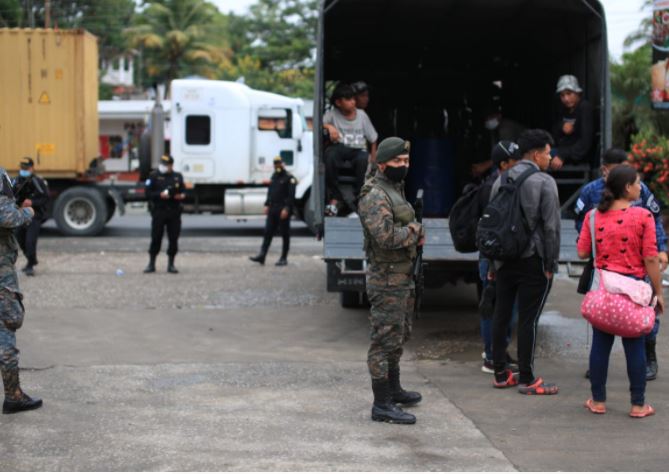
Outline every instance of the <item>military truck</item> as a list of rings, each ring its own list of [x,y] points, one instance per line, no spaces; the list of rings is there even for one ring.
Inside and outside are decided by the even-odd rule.
[[[580,186],[592,176],[599,163],[599,154],[611,144],[610,94],[605,11],[598,0],[390,0],[324,0],[320,4],[317,44],[317,64],[314,119],[314,174],[311,204],[317,231],[323,235],[328,290],[341,293],[342,306],[355,306],[363,302],[365,261],[360,222],[355,216],[326,217],[324,213],[326,195],[323,162],[325,138],[320,132],[330,87],[336,82],[366,81],[371,87],[371,103],[367,111],[382,138],[395,135],[411,140],[411,168],[406,190],[409,198],[424,188],[427,240],[424,252],[426,286],[439,287],[448,282],[477,282],[477,254],[460,254],[454,250],[447,227],[448,212],[469,177],[485,109],[492,102],[501,108],[503,115],[531,128],[551,129],[559,101],[554,89],[560,74],[575,74],[595,112],[595,142],[589,162],[555,173],[566,212]],[[564,222],[562,261],[576,260],[572,222]],[[350,178],[342,170],[342,187],[349,186]]]

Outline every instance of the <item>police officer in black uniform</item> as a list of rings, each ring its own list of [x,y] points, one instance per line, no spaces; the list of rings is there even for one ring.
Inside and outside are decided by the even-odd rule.
[[[182,201],[185,199],[183,175],[173,170],[174,159],[170,156],[164,155],[160,161],[159,169],[152,172],[145,183],[147,196],[152,217],[151,245],[149,249],[150,261],[143,273],[155,273],[155,260],[160,251],[164,231],[166,227],[169,242],[167,253],[169,259],[167,271],[175,274],[179,272],[174,265],[174,260],[178,250],[178,240],[181,228]]]
[[[264,212],[267,216],[264,237],[260,252],[256,257],[249,257],[251,261],[264,264],[266,256],[273,237],[278,227],[282,235],[283,243],[281,258],[276,262],[276,266],[283,266],[287,265],[287,257],[290,245],[290,220],[294,206],[295,188],[298,181],[286,169],[281,157],[276,157],[273,162],[275,170],[272,176],[265,205]]]
[[[46,181],[34,174],[34,161],[29,157],[25,157],[20,163],[19,176],[13,181],[13,191],[20,208],[25,202],[28,207],[33,207],[35,214],[30,223],[17,229],[16,236],[21,249],[27,260],[27,265],[21,270],[28,276],[35,276],[34,266],[38,264],[36,255],[37,243],[41,225],[47,214],[47,206],[49,199],[48,187]]]

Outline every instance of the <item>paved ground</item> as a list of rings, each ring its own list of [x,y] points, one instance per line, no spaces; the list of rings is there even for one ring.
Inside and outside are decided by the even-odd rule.
[[[336,296],[325,292],[325,267],[319,259],[320,244],[297,231],[288,268],[254,266],[245,258],[259,246],[259,223],[240,224],[241,229],[220,228],[201,221],[201,229],[186,232],[178,262],[181,275],[142,275],[148,238],[142,235],[140,217],[112,227],[112,235],[91,239],[63,239],[48,231],[42,241],[38,277],[20,280],[26,296],[27,320],[19,335],[25,388],[46,400],[42,411],[0,417],[0,470],[598,470],[663,470],[667,467],[666,427],[669,411],[669,376],[648,384],[648,397],[659,413],[649,420],[629,420],[624,357],[617,344],[610,373],[610,413],[596,418],[580,406],[588,396],[588,382],[581,377],[586,366],[588,337],[585,324],[578,315],[579,298],[573,280],[559,279],[542,319],[537,367],[542,375],[561,384],[561,393],[557,397],[532,398],[490,388],[490,376],[482,374],[473,288],[459,287],[430,293],[402,368],[405,385],[423,391],[425,402],[413,410],[420,422],[407,428],[370,422],[369,418],[371,396],[366,370],[367,323],[365,310],[341,310]],[[660,363],[669,356],[669,343],[661,337]]]

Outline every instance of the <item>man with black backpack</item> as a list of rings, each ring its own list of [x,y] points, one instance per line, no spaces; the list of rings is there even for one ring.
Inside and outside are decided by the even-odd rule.
[[[558,269],[560,242],[560,207],[557,185],[554,179],[545,172],[550,167],[552,136],[544,130],[535,129],[523,132],[518,141],[522,160],[507,172],[502,173],[493,186],[490,201],[479,223],[477,241],[482,255],[494,261],[494,275],[497,285],[495,309],[493,319],[493,337],[494,387],[503,388],[519,385],[519,392],[523,394],[549,395],[558,393],[557,385],[544,382],[542,378],[534,375],[533,364],[538,320],[551,287],[553,276]],[[518,380],[507,366],[507,333],[516,299],[518,306],[518,349],[519,375]]]

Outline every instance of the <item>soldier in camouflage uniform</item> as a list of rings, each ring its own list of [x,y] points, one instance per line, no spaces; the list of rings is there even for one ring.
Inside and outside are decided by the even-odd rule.
[[[370,304],[371,344],[368,354],[368,365],[372,380],[374,399],[372,410],[372,420],[406,424],[415,424],[416,418],[400,408],[395,404],[412,405],[421,401],[422,397],[419,393],[406,391],[401,387],[399,375],[399,363],[403,350],[403,346],[411,334],[411,320],[413,316],[414,290],[412,270],[417,248],[425,240],[422,225],[416,222],[413,208],[405,199],[403,187],[409,164],[409,143],[397,137],[384,139],[378,147],[375,174],[362,188],[358,212],[362,223],[365,240],[365,248],[369,265],[366,280],[366,286]]]
[[[16,205],[10,180],[5,170],[0,167],[0,370],[3,382],[5,395],[3,406],[3,413],[7,414],[39,408],[42,404],[42,400],[31,398],[21,390],[19,380],[18,356],[19,352],[16,346],[16,330],[20,328],[23,322],[24,310],[15,267],[19,247],[14,235],[14,229],[30,223],[34,215],[32,207],[24,207],[20,208]]]

